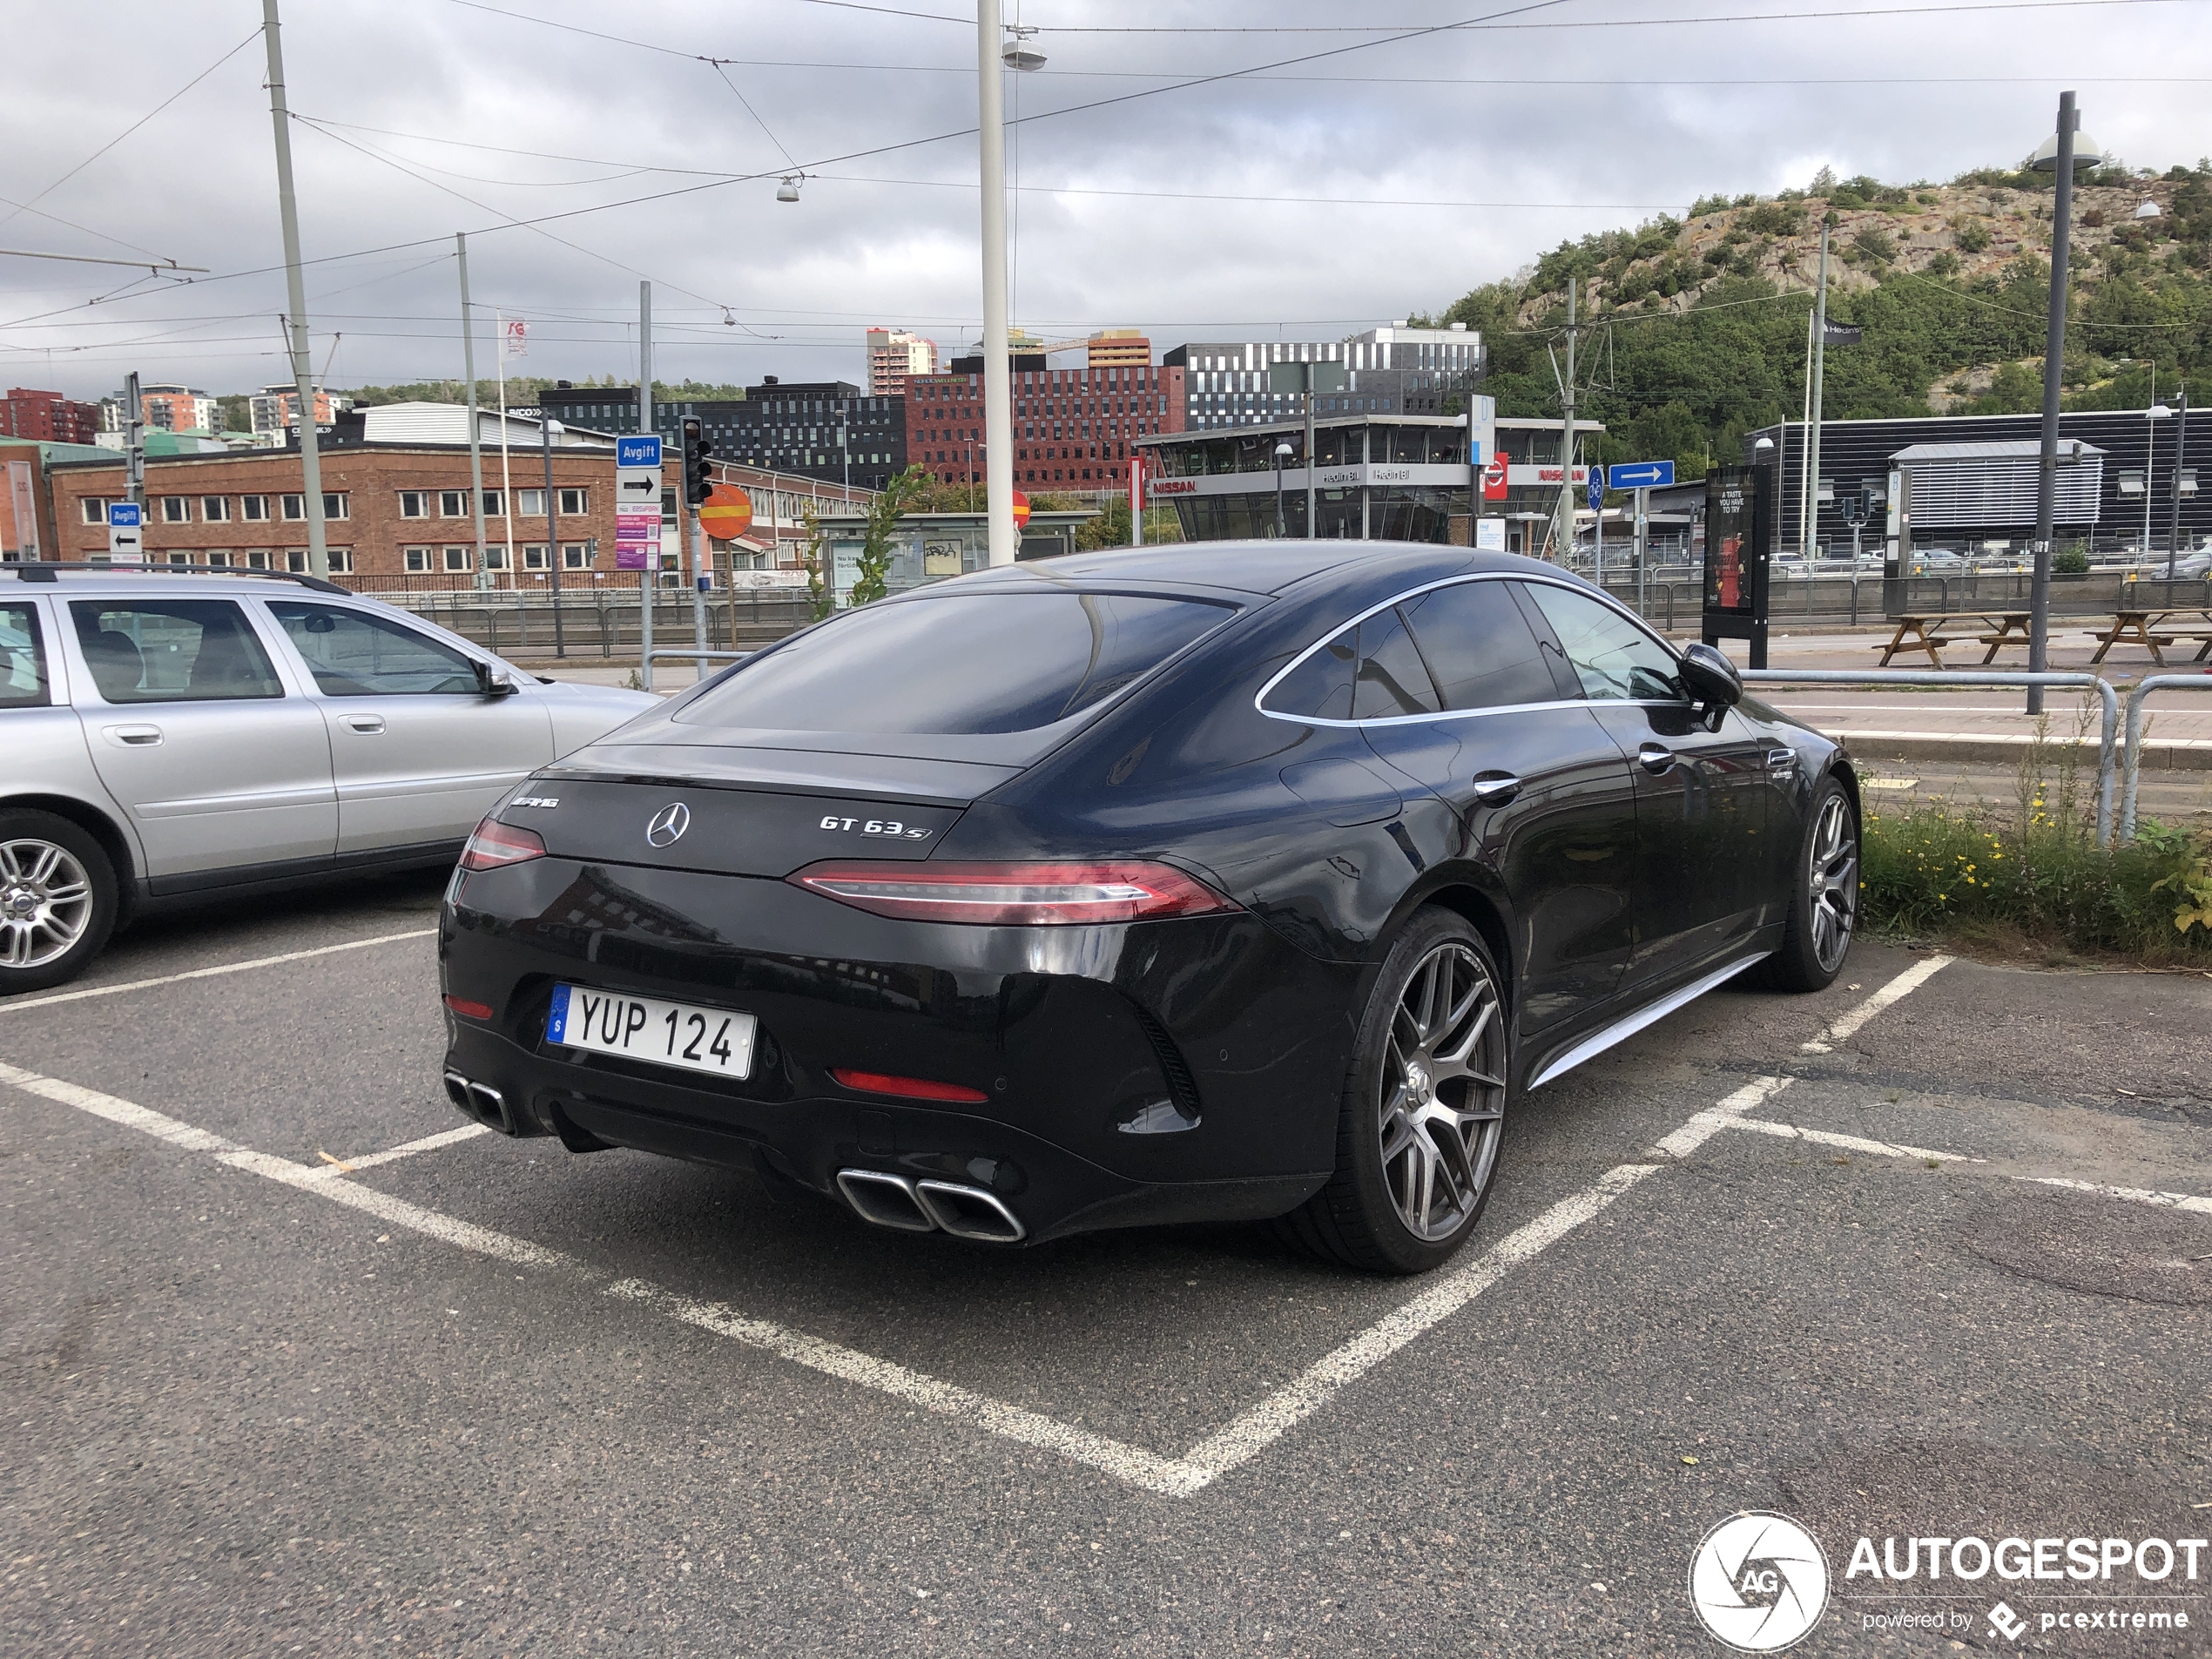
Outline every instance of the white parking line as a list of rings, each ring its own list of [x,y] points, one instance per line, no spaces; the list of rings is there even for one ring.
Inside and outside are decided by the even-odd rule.
[[[373,937],[317,948],[297,951],[172,974],[41,996],[0,1001],[0,1013],[111,995],[168,984],[219,976],[363,948],[381,944],[435,936],[435,928],[425,928]]]
[[[1595,1217],[1665,1164],[1638,1163],[1608,1169],[1591,1186],[1568,1196],[1333,1350],[1179,1458],[1095,1433],[855,1350],[630,1278],[604,1285],[605,1293],[830,1376],[900,1399],[1013,1441],[1043,1449],[1162,1496],[1188,1497],[1257,1456],[1370,1371]],[[345,1178],[332,1166],[305,1166],[242,1147],[133,1103],[0,1063],[0,1082],[194,1150],[208,1151],[223,1164],[320,1196],[466,1251],[517,1264],[560,1270],[593,1283],[605,1277],[561,1252],[446,1216]],[[1723,1128],[1769,1126],[1742,1115],[1789,1087],[1790,1078],[1764,1076],[1740,1088],[1662,1139],[1656,1150],[1669,1158],[1683,1158]],[[1850,1029],[1908,994],[1947,959],[1916,965],[1854,1012]],[[472,1137],[473,1124],[352,1162],[355,1169]]]
[[[1822,1054],[1831,1052],[1835,1045],[1847,1040],[1873,1017],[1916,989],[1954,959],[1939,954],[1912,966],[1834,1022],[1816,1038],[1801,1044],[1802,1053]]]
[[[2014,1177],[2017,1180],[2161,1207],[2168,1207],[2212,1216],[2212,1197],[2121,1187],[2061,1177]]]
[[[1728,1126],[1782,1137],[1800,1139],[1817,1144],[1876,1156],[1973,1163],[1986,1160],[1959,1155],[1759,1119],[1738,1117]]]
[[[606,1294],[641,1303],[663,1314],[848,1382],[872,1388],[936,1413],[964,1420],[1004,1438],[1053,1452],[1163,1496],[1188,1496],[1212,1479],[1211,1471],[1063,1423],[880,1359],[767,1321],[738,1314],[724,1304],[707,1304],[669,1292],[642,1280],[626,1279],[608,1286]]]
[[[318,1168],[303,1166],[303,1173],[313,1179],[327,1180],[463,1142],[492,1132],[485,1124],[469,1123],[401,1144],[381,1152],[352,1157],[341,1162],[334,1161]]]

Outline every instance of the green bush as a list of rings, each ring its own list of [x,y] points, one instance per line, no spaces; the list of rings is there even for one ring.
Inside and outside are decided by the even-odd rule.
[[[2117,952],[2155,961],[2212,961],[2212,831],[2169,829],[2147,819],[2132,842],[2100,848],[2094,837],[2094,771],[2080,764],[2078,746],[2037,742],[2021,769],[2017,806],[2012,813],[1979,813],[1939,800],[1865,814],[1862,875],[1865,915],[1872,928],[1899,934],[2011,934],[2081,952]]]
[[[2054,575],[2087,575],[2090,566],[2087,549],[2076,543],[2057,550],[2054,553],[2052,567]]]

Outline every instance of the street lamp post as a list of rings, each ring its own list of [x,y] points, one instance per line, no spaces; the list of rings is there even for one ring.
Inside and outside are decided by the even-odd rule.
[[[2152,551],[2152,524],[2155,494],[2155,436],[2160,421],[2172,418],[2173,411],[2163,404],[2154,401],[2144,413],[2148,421],[2146,461],[2143,480],[2145,505],[2141,553],[2147,558]]]
[[[2037,511],[2030,604],[2029,672],[2040,674],[2047,670],[2050,579],[2053,563],[2060,405],[2068,289],[2071,201],[2074,169],[2102,160],[2094,143],[2086,138],[2077,146],[2078,118],[2074,91],[2064,91],[2060,96],[2055,134],[2039,147],[2030,164],[2034,170],[2054,172],[2051,264],[2037,494]],[[2039,685],[2028,688],[2026,708],[2031,716],[2043,713],[2042,688]]]
[[[2170,493],[2169,541],[2168,579],[2170,585],[2175,577],[2181,534],[2181,510],[2186,451],[2186,439],[2188,404],[2185,384],[2177,397],[2177,435]]]
[[[1276,484],[1275,536],[1281,540],[1285,535],[1285,528],[1283,475],[1283,464],[1293,454],[1291,447],[1287,441],[1281,441],[1274,447],[1273,455]]]

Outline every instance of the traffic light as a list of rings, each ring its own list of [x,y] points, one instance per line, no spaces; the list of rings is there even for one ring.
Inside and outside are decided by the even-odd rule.
[[[685,417],[681,423],[683,454],[683,485],[685,502],[695,508],[707,500],[712,487],[708,470],[708,462],[715,452],[712,443],[705,433],[702,421],[697,417]]]

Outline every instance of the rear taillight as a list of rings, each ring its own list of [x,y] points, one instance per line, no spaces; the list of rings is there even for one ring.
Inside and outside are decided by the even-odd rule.
[[[809,867],[787,879],[798,886],[874,914],[900,919],[1008,926],[1067,925],[1126,922],[1233,910],[1237,906],[1177,868],[1155,862],[1107,862],[983,864],[822,863]]]
[[[539,835],[527,829],[509,826],[488,817],[479,824],[466,842],[459,863],[463,871],[480,872],[543,857],[547,849]]]

